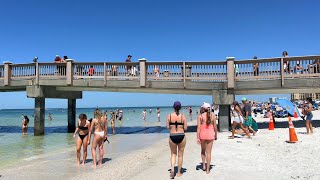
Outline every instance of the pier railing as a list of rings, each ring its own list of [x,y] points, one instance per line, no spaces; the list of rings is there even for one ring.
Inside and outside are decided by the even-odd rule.
[[[310,78],[320,77],[320,56],[303,56],[301,57],[285,57],[281,58],[261,59],[234,61],[235,75],[235,80],[238,81],[259,80],[282,79],[287,79],[307,77]]]
[[[149,62],[144,59],[137,62],[128,63],[110,62],[75,62],[72,60],[62,63],[40,63],[18,64],[12,64],[8,62],[0,66],[0,79],[4,79],[4,85],[9,85],[10,80],[26,80],[30,79],[38,85],[40,79],[66,79],[68,85],[72,85],[73,80],[89,79],[94,80],[104,80],[105,82],[110,80],[125,81],[140,81],[140,86],[145,86],[146,82],[168,81],[169,82],[195,82],[228,82],[228,88],[234,88],[234,84],[238,81],[247,81],[268,80],[281,79],[283,84],[284,79],[301,78],[320,78],[320,56],[303,56],[301,57],[288,57],[264,59],[238,60],[234,60],[234,58],[230,58],[225,61],[213,61],[201,62],[197,61],[191,62]]]

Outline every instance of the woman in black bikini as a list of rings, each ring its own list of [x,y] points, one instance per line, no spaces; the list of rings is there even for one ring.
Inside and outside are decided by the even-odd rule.
[[[79,137],[77,140],[76,150],[77,152],[77,164],[80,165],[81,147],[82,145],[83,147],[83,158],[82,165],[84,165],[86,161],[87,154],[88,138],[89,129],[88,128],[90,127],[90,123],[87,119],[87,116],[84,114],[80,114],[79,117],[78,123],[78,127],[77,127],[73,136],[75,139],[76,133],[79,133]]]
[[[22,113],[23,118],[22,123],[22,133],[23,135],[27,135],[28,133],[28,126],[29,120],[28,116],[27,116],[23,114]]]
[[[177,175],[179,178],[182,174],[181,173],[181,169],[183,161],[183,157],[184,149],[186,145],[186,138],[184,133],[187,129],[187,123],[185,115],[184,115],[179,112],[181,108],[181,103],[178,101],[176,101],[173,106],[175,112],[168,115],[167,118],[167,127],[170,131],[169,145],[171,150],[171,170],[170,177],[173,179],[175,174],[174,169],[177,153],[178,155],[178,170]]]

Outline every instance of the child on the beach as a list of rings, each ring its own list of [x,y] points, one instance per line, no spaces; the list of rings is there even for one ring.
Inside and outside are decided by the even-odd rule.
[[[83,159],[82,164],[83,166],[86,162],[87,153],[88,139],[88,135],[89,131],[90,123],[87,119],[87,118],[86,114],[80,114],[79,117],[78,122],[78,126],[75,131],[73,137],[74,139],[76,135],[77,132],[79,134],[79,138],[77,140],[76,150],[77,152],[77,164],[80,165],[81,147],[82,145],[83,147]]]

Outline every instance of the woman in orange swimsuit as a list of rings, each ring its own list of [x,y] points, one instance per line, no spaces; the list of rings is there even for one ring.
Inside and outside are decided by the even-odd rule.
[[[210,113],[210,104],[208,103],[204,103],[201,107],[203,108],[204,112],[198,116],[197,121],[198,124],[197,129],[197,136],[198,144],[201,144],[201,154],[203,169],[208,175],[210,172],[211,154],[213,143],[213,141],[217,139],[217,133],[216,120],[215,115]],[[206,165],[205,161],[206,162],[208,163]]]
[[[88,135],[89,131],[90,123],[87,119],[87,118],[86,114],[81,114],[80,113],[78,122],[78,126],[76,129],[74,133],[73,138],[75,138],[77,132],[79,137],[77,140],[76,150],[77,152],[77,164],[80,165],[81,147],[82,145],[83,147],[83,158],[82,165],[84,165],[86,161],[87,153],[88,139]]]
[[[178,177],[182,175],[181,171],[183,160],[184,149],[186,145],[186,138],[184,133],[187,129],[187,123],[185,115],[184,115],[179,112],[181,108],[181,103],[178,101],[176,101],[173,106],[174,110],[174,112],[168,115],[167,118],[167,124],[166,122],[167,127],[170,131],[169,145],[171,150],[171,170],[170,177],[174,179],[174,170],[176,159],[177,153],[178,155],[178,170],[177,175]]]
[[[95,167],[97,162],[96,157],[96,149],[99,145],[99,165],[102,165],[103,156],[104,154],[103,145],[104,141],[107,137],[107,125],[106,118],[101,111],[102,110],[96,109],[94,113],[94,119],[92,120],[91,127],[89,133],[88,144],[90,144],[91,135],[93,131],[93,127],[95,129],[94,132],[94,137],[92,145],[92,149],[93,165]]]

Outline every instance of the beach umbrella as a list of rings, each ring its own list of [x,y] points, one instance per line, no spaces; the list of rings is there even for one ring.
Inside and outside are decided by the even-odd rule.
[[[298,108],[290,101],[285,99],[279,99],[275,102],[278,104],[283,108],[287,108],[285,109],[287,110],[289,115],[293,117],[294,115],[294,111],[296,111],[299,117],[300,115],[301,117],[299,110],[298,112]]]

